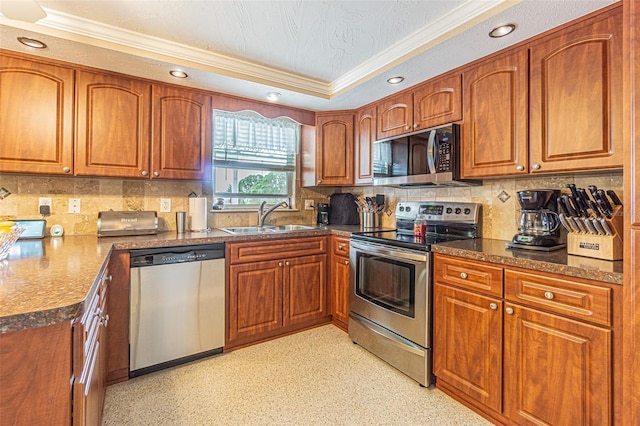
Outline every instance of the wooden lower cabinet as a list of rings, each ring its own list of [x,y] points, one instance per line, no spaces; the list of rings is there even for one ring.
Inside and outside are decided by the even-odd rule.
[[[327,299],[327,271],[326,237],[316,237],[263,242],[235,243],[227,244],[227,258],[229,259],[227,299],[227,327],[225,349],[242,346],[265,340],[300,329],[330,321]]]
[[[348,327],[349,309],[350,275],[349,243],[350,239],[345,237],[335,236],[331,236],[331,243],[332,251],[330,259],[330,300],[332,320],[333,324],[347,331]]]
[[[129,370],[129,305],[130,283],[130,256],[128,250],[113,252],[110,257],[108,266],[111,279],[109,283],[109,296],[107,302],[107,311],[110,317],[108,325],[105,330],[106,352],[106,384],[109,385],[128,380]]]
[[[612,424],[612,332],[608,329],[568,319],[562,317],[508,303],[505,305],[504,338],[504,383],[505,413],[515,424],[526,425],[603,425]]]
[[[619,395],[615,393],[616,366],[621,357],[613,350],[621,341],[615,339],[620,327],[620,292],[615,285],[560,275],[503,267],[504,296],[489,293],[495,286],[480,290],[477,285],[470,286],[466,281],[482,275],[482,268],[486,267],[485,276],[494,276],[498,265],[436,254],[434,262],[434,370],[439,388],[494,421],[505,424],[530,425],[602,425],[617,424],[615,411],[620,409]],[[468,262],[466,271],[462,262]]]
[[[498,412],[502,411],[502,300],[447,286],[435,284],[434,311],[434,375],[469,396]]]

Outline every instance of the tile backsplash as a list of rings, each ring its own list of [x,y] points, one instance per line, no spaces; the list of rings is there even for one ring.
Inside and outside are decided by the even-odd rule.
[[[96,224],[98,212],[108,210],[158,210],[160,232],[175,230],[175,211],[189,211],[188,195],[192,192],[208,198],[210,206],[212,201],[211,186],[206,182],[146,180],[130,180],[105,178],[53,177],[45,176],[0,174],[0,186],[12,192],[10,196],[0,200],[0,220],[13,219],[39,219],[38,204],[40,197],[50,197],[52,201],[52,214],[46,218],[48,228],[55,224],[63,225],[66,234],[97,234]],[[454,201],[482,203],[482,237],[509,240],[517,231],[519,207],[516,197],[517,191],[528,189],[561,189],[566,193],[565,184],[572,183],[585,188],[590,184],[605,189],[613,189],[622,197],[623,179],[622,171],[607,172],[555,175],[485,180],[482,186],[455,188],[435,188],[431,187],[403,189],[389,187],[301,188],[298,181],[295,204],[301,210],[276,212],[268,219],[272,223],[293,223],[314,224],[316,217],[314,211],[303,210],[304,199],[312,199],[314,203],[327,202],[327,196],[335,192],[349,192],[366,195],[384,194],[392,211],[398,201]],[[257,212],[241,212],[230,210],[208,213],[208,227],[248,226],[257,224]],[[78,214],[68,213],[68,198],[80,198],[82,211]],[[171,213],[160,213],[160,198],[169,198],[171,202]],[[393,227],[395,223],[394,215],[381,214],[381,226]],[[507,199],[500,196],[503,192],[508,195]]]

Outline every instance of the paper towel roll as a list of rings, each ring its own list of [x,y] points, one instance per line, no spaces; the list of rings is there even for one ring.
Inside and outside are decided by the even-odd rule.
[[[207,229],[207,197],[194,197],[189,199],[189,205],[190,227],[190,231],[202,231]]]

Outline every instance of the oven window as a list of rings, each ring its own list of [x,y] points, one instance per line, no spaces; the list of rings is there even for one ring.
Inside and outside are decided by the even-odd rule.
[[[364,253],[357,253],[356,294],[370,302],[389,310],[411,318],[415,318],[415,266],[407,263]]]

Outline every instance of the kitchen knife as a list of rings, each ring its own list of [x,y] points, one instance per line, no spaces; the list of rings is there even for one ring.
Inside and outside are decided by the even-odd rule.
[[[577,216],[582,217],[586,217],[588,216],[585,211],[583,211],[581,206],[579,203],[578,199],[572,195],[568,195],[568,199],[570,200],[570,203],[576,213]]]
[[[576,198],[578,198],[579,197],[577,192],[577,188],[576,188],[575,184],[566,184],[566,187],[570,190],[572,195]]]
[[[572,195],[572,200],[574,203],[578,212],[579,212],[581,216],[585,218],[589,217],[588,208],[587,204],[583,201],[582,197],[579,195],[576,197]]]
[[[569,233],[573,232],[577,232],[577,228],[572,227],[571,224],[572,221],[565,217],[566,216],[562,213],[561,212],[558,216],[560,221],[563,226]]]
[[[599,219],[595,218],[590,218],[592,219],[589,219],[599,235],[606,235],[606,231],[605,231],[600,222]]]
[[[577,191],[581,199],[587,207],[588,205],[589,207],[589,203],[590,199],[589,196],[586,191],[586,190],[582,188],[578,188]]]
[[[577,226],[582,233],[589,233],[586,228],[582,221],[579,217],[575,216],[577,217],[572,217],[573,221]]]
[[[604,208],[603,210],[608,219],[612,217],[613,208],[610,203],[604,191],[600,189],[599,188],[596,192],[598,199],[597,201],[601,201],[602,205]],[[600,202],[598,202],[599,207],[600,206]]]
[[[605,218],[599,218],[598,220],[603,228],[606,234],[610,236],[614,235],[611,229]]]
[[[607,190],[606,192],[609,196],[613,202],[616,206],[622,206],[622,203],[620,199],[617,195],[614,190]]]
[[[594,226],[589,218],[582,218],[582,222],[584,223],[585,227],[588,231],[589,233],[593,235],[597,235],[598,233],[597,229]]]
[[[572,206],[568,195],[562,195],[562,200],[568,215],[572,217],[578,217],[578,214]]]
[[[561,197],[558,197],[557,200],[557,204],[558,212],[563,214],[568,215],[568,213],[565,206],[563,201]]]
[[[596,204],[593,200],[589,200],[589,208],[593,211],[597,218],[601,218],[602,216],[602,214],[600,210]]]
[[[597,200],[597,187],[594,185],[589,185],[587,188],[591,194],[594,200]]]
[[[612,217],[612,213],[608,210],[607,210],[606,206],[601,198],[598,198],[596,201],[598,206],[602,212],[606,217],[606,218],[611,219]]]

